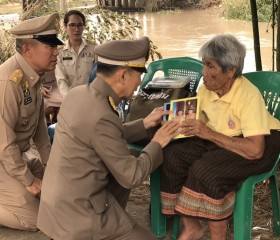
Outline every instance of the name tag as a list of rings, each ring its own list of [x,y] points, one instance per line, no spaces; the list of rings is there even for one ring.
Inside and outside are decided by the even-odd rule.
[[[85,58],[93,57],[93,55],[89,52],[85,52],[81,54],[83,55],[80,57]]]
[[[63,60],[72,60],[72,57],[63,57]]]
[[[27,105],[31,103],[32,102],[32,98],[30,97],[26,98],[24,100],[24,105]]]

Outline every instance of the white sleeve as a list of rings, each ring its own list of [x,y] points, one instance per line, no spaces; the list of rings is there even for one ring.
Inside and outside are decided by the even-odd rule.
[[[57,80],[57,85],[59,90],[63,97],[65,97],[68,92],[69,92],[70,88],[66,73],[65,68],[62,63],[62,57],[63,56],[59,55],[57,60],[57,64],[55,70],[55,76]]]

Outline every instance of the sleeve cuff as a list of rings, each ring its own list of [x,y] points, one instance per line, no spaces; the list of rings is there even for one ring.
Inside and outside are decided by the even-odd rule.
[[[30,186],[32,183],[34,179],[34,175],[32,174],[30,170],[28,170],[22,178],[21,181],[25,187]]]

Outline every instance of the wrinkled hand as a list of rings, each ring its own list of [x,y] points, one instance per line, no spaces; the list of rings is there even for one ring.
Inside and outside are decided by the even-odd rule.
[[[145,119],[144,117],[144,123],[145,129],[150,129],[148,128],[154,127],[161,123],[162,122],[162,118],[165,114],[166,115],[170,114],[170,111],[164,111],[163,107],[157,107],[159,108],[155,108]]]
[[[187,119],[183,121],[182,121],[180,125],[180,133],[186,135],[186,136],[193,135],[197,136],[203,139],[207,139],[207,137],[212,130],[199,120],[191,119]]]
[[[40,197],[41,190],[42,180],[35,177],[31,185],[26,187],[27,191],[33,196],[36,197]]]
[[[171,139],[175,137],[178,133],[177,134],[177,130],[179,127],[179,123],[175,121],[166,121],[168,122],[164,122],[162,127],[156,132],[152,140],[158,142],[161,146],[163,149],[171,140]]]

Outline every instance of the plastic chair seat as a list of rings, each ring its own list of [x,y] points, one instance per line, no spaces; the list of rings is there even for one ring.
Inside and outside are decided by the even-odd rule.
[[[273,231],[275,236],[280,236],[280,210],[279,199],[278,180],[277,176],[278,166],[280,159],[280,154],[272,170],[264,173],[247,178],[240,188],[236,194],[234,212],[234,240],[246,240],[251,239],[252,231],[252,219],[254,196],[254,188],[256,184],[261,182],[269,178],[270,183],[272,203],[273,219]]]

